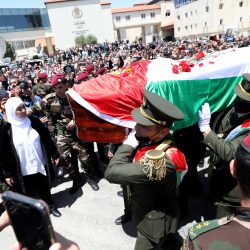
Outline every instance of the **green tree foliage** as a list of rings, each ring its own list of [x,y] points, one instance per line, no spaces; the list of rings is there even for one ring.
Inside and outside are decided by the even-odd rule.
[[[78,46],[85,45],[86,43],[86,37],[83,35],[76,37],[75,40],[75,44]]]
[[[12,61],[15,60],[16,56],[15,50],[13,46],[10,44],[12,43],[6,42],[6,51],[4,57],[4,58],[6,57],[10,57]]]
[[[86,38],[87,43],[90,44],[96,44],[97,42],[97,38],[93,35],[89,34]]]
[[[75,38],[75,43],[77,46],[81,46],[87,44],[96,44],[97,42],[97,38],[93,35],[89,34],[86,38],[84,35],[79,36]]]

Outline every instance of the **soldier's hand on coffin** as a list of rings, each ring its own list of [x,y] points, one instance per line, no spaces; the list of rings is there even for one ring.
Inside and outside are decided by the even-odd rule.
[[[72,120],[67,124],[66,128],[67,130],[71,130],[75,127],[75,123],[74,120]]]
[[[202,107],[202,109],[198,111],[199,118],[198,120],[198,124],[199,128],[202,133],[206,133],[206,135],[209,131],[210,133],[211,127],[210,129],[211,112],[210,107],[208,103],[205,103]]]
[[[131,146],[135,148],[139,143],[135,136],[136,132],[135,129],[132,129],[127,138],[123,143],[124,144],[130,145]]]

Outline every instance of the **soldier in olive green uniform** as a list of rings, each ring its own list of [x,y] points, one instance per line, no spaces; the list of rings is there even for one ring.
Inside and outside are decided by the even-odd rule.
[[[169,129],[174,121],[183,119],[183,113],[175,106],[171,103],[157,95],[146,91],[144,95],[144,99],[142,107],[133,110],[132,115],[137,123],[135,127],[124,142],[117,150],[105,172],[105,178],[110,182],[129,186],[131,205],[132,220],[137,227],[138,233],[135,250],[162,249],[179,249],[178,243],[175,238],[175,233],[177,229],[178,211],[176,192],[176,169],[178,164],[175,160],[178,158],[180,163],[186,166],[185,156],[174,146],[173,139],[169,133]],[[172,154],[170,148],[175,148],[177,154]]]
[[[239,249],[246,250],[250,249],[250,136],[247,136],[240,144],[236,152],[235,160],[231,161],[230,166],[230,171],[233,177],[237,178],[238,182],[238,190],[240,193],[240,200],[241,206],[235,208],[236,212],[234,215],[230,215],[217,220],[207,221],[196,224],[189,229],[189,234],[187,240],[185,241],[182,250],[208,250],[220,250],[218,249],[232,250]]]
[[[211,151],[209,169],[209,180],[210,190],[213,201],[233,205],[239,205],[239,197],[236,189],[237,181],[230,175],[229,168],[229,162],[233,159],[236,149],[241,141],[249,134],[250,126],[248,120],[250,117],[250,74],[243,74],[243,81],[235,87],[235,93],[237,94],[237,98],[233,107],[225,112],[223,116],[217,117],[214,122],[211,131],[210,124],[210,120],[211,116],[209,104],[204,104],[200,113],[199,111],[199,120],[198,122],[200,129],[204,136],[204,143],[209,147]],[[217,219],[232,213],[232,210],[226,206],[217,206]]]
[[[90,185],[95,191],[99,189],[98,185],[92,180],[92,168],[89,156],[86,148],[82,142],[77,138],[76,134],[75,125],[73,119],[73,115],[67,99],[65,93],[67,91],[66,80],[64,74],[57,74],[52,77],[51,84],[55,92],[48,95],[42,100],[46,105],[46,109],[48,120],[48,127],[51,134],[55,134],[56,138],[56,142],[61,156],[61,160],[58,164],[63,167],[72,178],[73,180],[73,185],[70,191],[71,194],[75,193],[84,183],[84,180],[80,176],[78,167],[78,163],[77,156],[81,163],[81,166],[84,170],[87,177]]]

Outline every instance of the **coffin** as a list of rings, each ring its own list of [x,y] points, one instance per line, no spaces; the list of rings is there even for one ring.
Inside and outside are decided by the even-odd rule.
[[[76,126],[77,126],[77,134],[80,139],[87,142],[99,142],[116,143],[118,144],[124,141],[129,132],[128,128],[116,125],[106,121],[100,118],[78,104],[72,97],[68,96],[69,101],[74,114]]]
[[[78,135],[82,140],[89,141],[121,143],[126,137],[129,130],[126,128],[132,128],[136,125],[131,116],[131,111],[141,105],[143,94],[145,90],[151,91],[159,95],[173,103],[182,110],[185,116],[183,120],[174,123],[172,130],[176,130],[190,126],[196,123],[198,119],[198,111],[205,102],[209,102],[212,113],[223,110],[231,105],[235,99],[234,87],[242,80],[242,74],[250,72],[250,47],[245,48],[232,49],[210,54],[199,54],[195,56],[187,61],[174,61],[170,59],[161,58],[150,61],[142,60],[133,64],[129,67],[123,69],[121,73],[116,75],[112,74],[106,74],[90,80],[74,87],[67,91],[67,95],[75,118],[78,131]]]

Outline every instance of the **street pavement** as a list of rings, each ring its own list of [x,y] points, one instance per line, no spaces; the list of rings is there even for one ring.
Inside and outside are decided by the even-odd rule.
[[[123,198],[117,195],[117,192],[121,190],[120,186],[108,183],[105,179],[101,179],[99,182],[100,191],[93,191],[87,182],[80,191],[74,195],[70,195],[69,192],[72,182],[69,177],[66,175],[56,181],[52,190],[53,197],[58,209],[62,214],[62,216],[58,218],[51,216],[52,223],[55,231],[61,234],[62,236],[75,242],[80,246],[80,249],[93,250],[129,250],[134,248],[136,233],[135,228],[130,221],[122,227],[114,224],[114,220],[118,217],[123,214],[124,205],[123,204]],[[11,226],[9,226],[0,233],[0,250],[9,250],[13,244],[16,242],[14,233]]]
[[[56,180],[52,189],[53,198],[62,216],[58,218],[51,216],[52,223],[55,231],[59,233],[65,238],[77,243],[81,249],[85,250],[133,250],[136,239],[136,230],[133,224],[129,222],[122,226],[118,226],[114,224],[114,220],[123,214],[124,205],[123,198],[117,195],[117,192],[121,190],[120,185],[110,184],[104,179],[99,180],[99,184],[100,190],[94,192],[87,182],[75,195],[69,195],[69,190],[72,185],[72,182],[68,175],[64,175]],[[180,236],[185,238],[189,227],[196,222],[212,218],[211,212],[213,208],[210,203],[207,202],[206,197],[203,191],[206,185],[206,174],[207,165],[206,161],[199,169],[199,177],[202,181],[203,186],[189,186],[194,180],[189,180],[187,189],[192,193],[197,193],[191,196],[184,202],[188,209],[187,215],[181,222],[181,227],[179,231]],[[11,226],[0,232],[0,250],[9,250],[15,241],[15,236]],[[104,171],[104,166],[102,165],[102,171]]]

